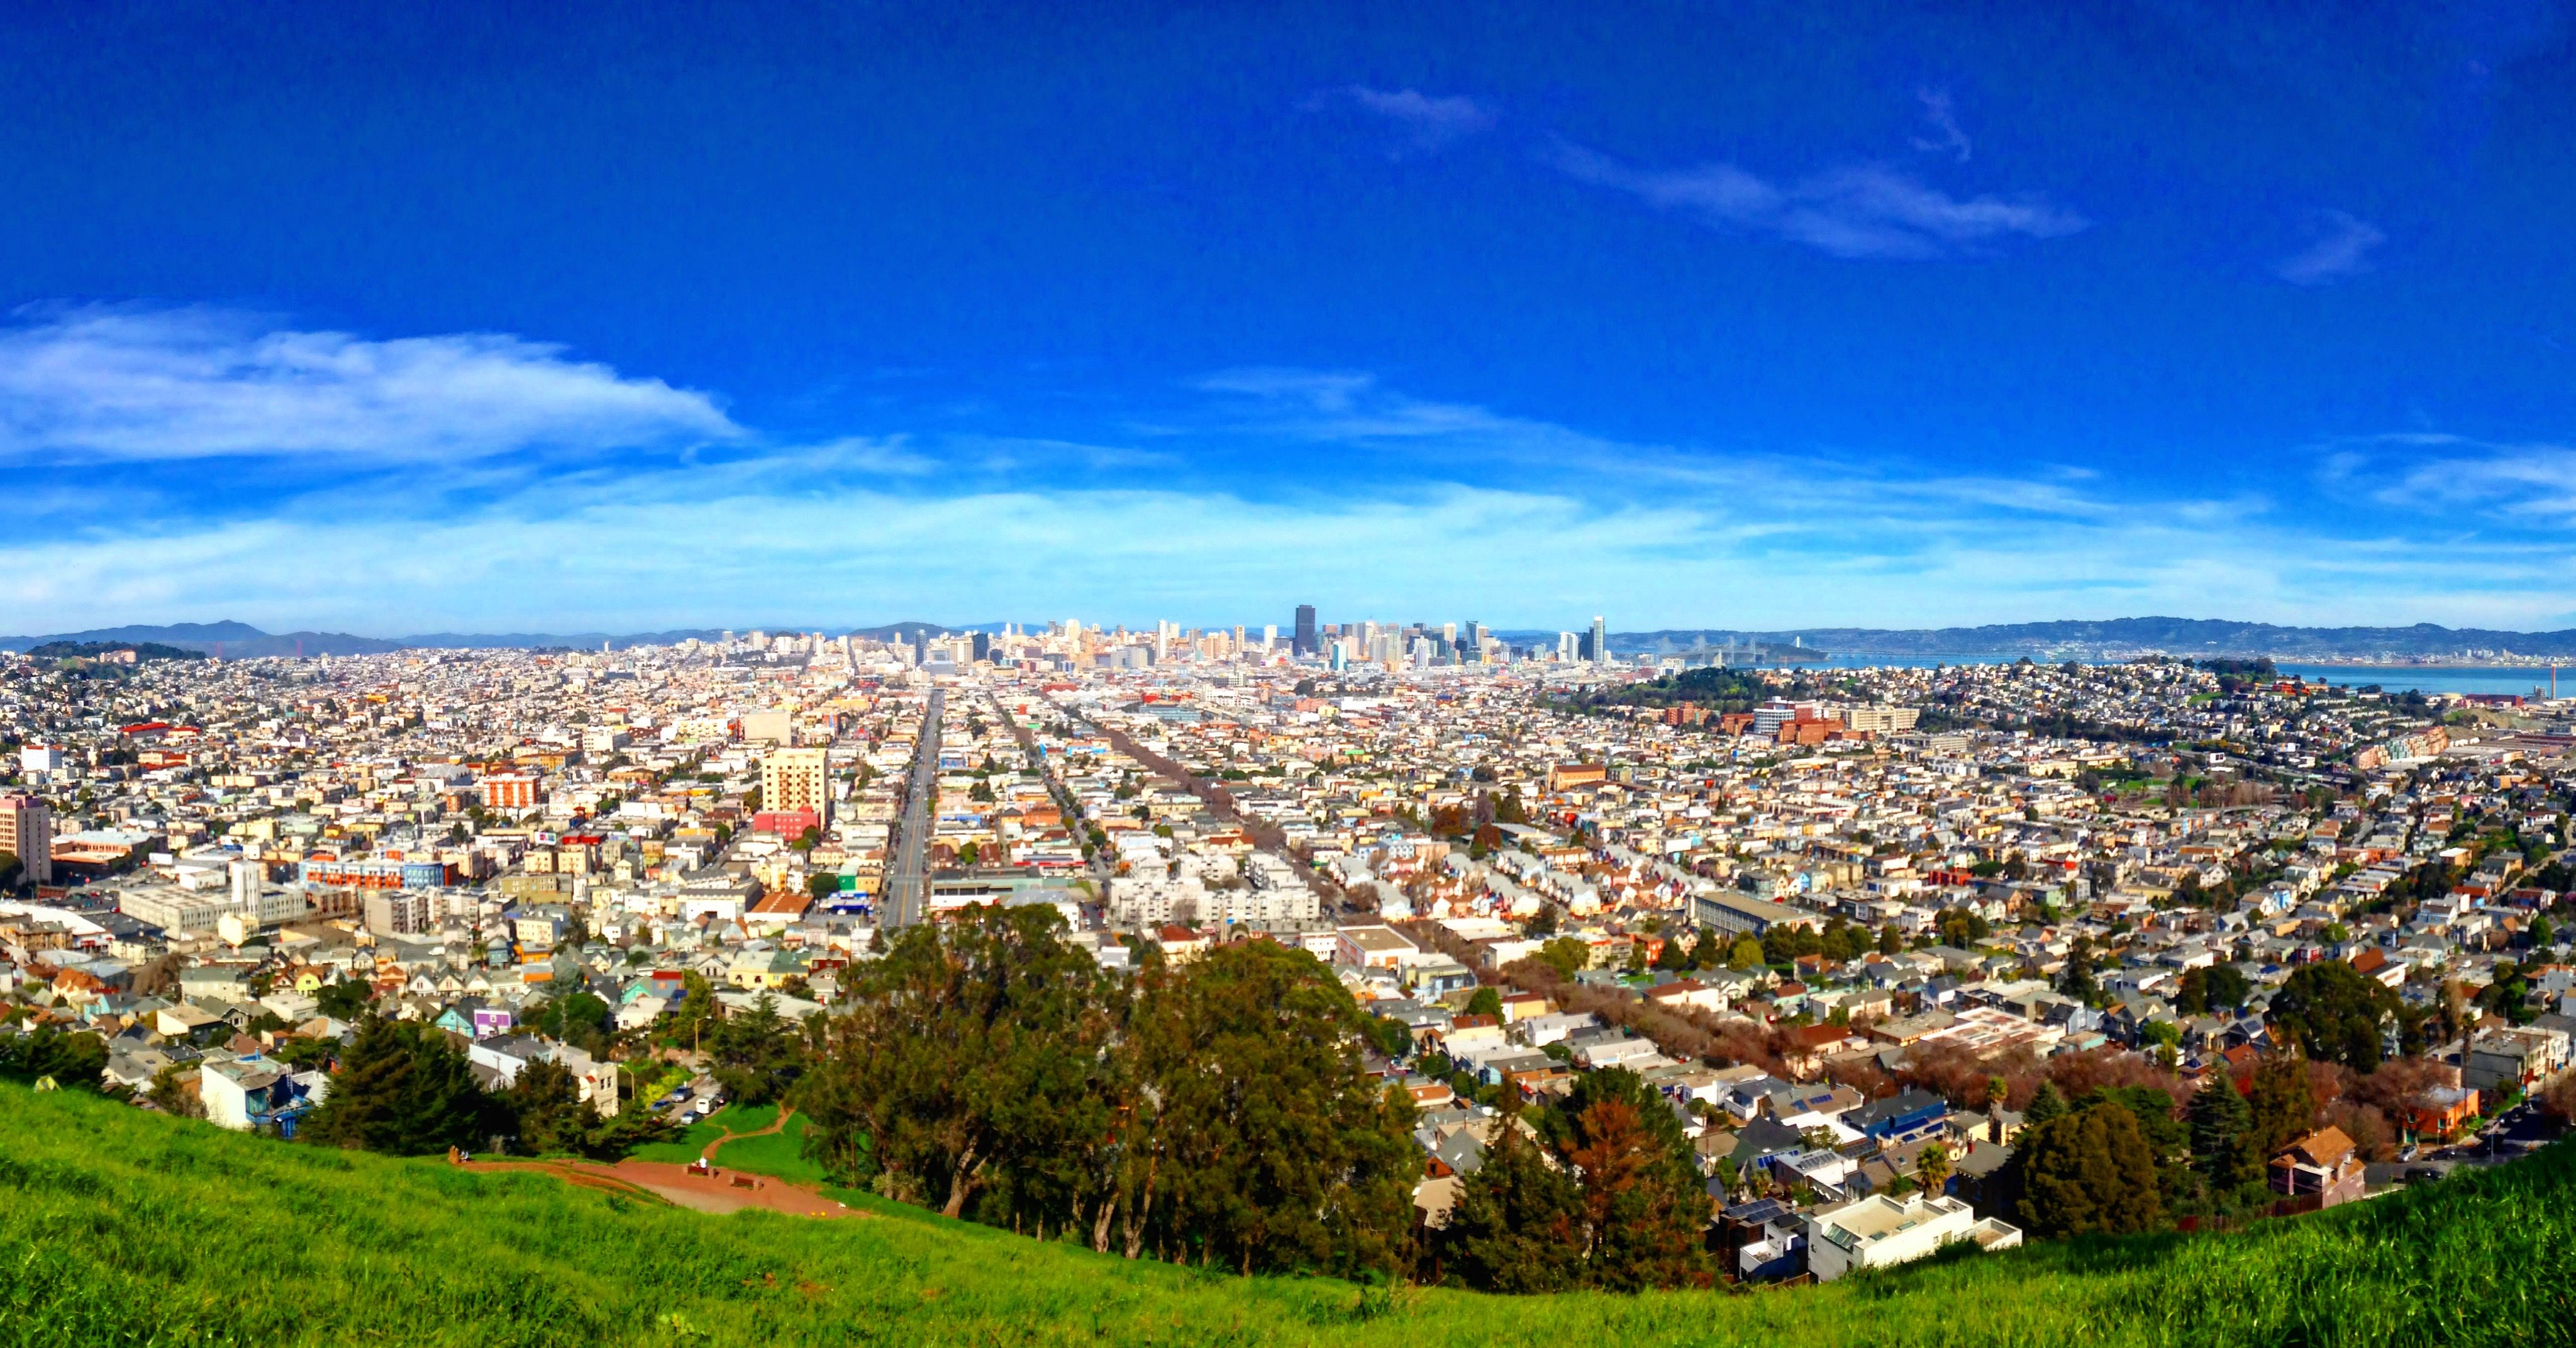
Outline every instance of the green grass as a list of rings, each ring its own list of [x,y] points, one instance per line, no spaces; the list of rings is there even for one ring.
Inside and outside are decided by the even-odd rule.
[[[718,1167],[768,1175],[795,1183],[819,1186],[826,1184],[829,1179],[820,1166],[803,1156],[802,1143],[808,1120],[801,1114],[791,1117],[785,1127],[774,1133],[727,1142],[718,1149],[714,1159]]]
[[[629,1154],[636,1159],[684,1164],[697,1160],[706,1146],[725,1136],[725,1130],[711,1120],[688,1125],[667,1140],[638,1146]]]
[[[780,1112],[780,1106],[774,1103],[757,1105],[729,1105],[717,1111],[712,1120],[736,1133],[748,1133],[767,1128],[776,1121]]]
[[[703,1120],[689,1125],[668,1140],[637,1147],[629,1154],[636,1159],[683,1164],[697,1160],[708,1145],[732,1134],[754,1132],[767,1127],[776,1120],[780,1108],[776,1104],[745,1106],[727,1105]]]
[[[717,1218],[586,1190],[534,1173],[479,1173],[238,1136],[77,1095],[0,1086],[0,1348],[142,1344],[336,1345],[357,1342],[478,1348],[565,1344],[1348,1344],[1384,1348],[1662,1344],[1822,1348],[1867,1344],[2147,1344],[2424,1346],[2570,1343],[2576,1332],[2576,1148],[2558,1148],[2528,1163],[2238,1235],[2084,1242],[1946,1259],[1812,1289],[1511,1300],[1449,1291],[1370,1291],[1326,1279],[1245,1279],[1107,1257],[935,1218],[810,1221],[752,1212]]]

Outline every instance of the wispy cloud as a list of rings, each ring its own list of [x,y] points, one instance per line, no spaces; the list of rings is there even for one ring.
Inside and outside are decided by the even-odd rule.
[[[152,310],[117,308],[45,312],[0,333],[0,459],[55,462],[138,461],[241,456],[323,456],[355,462],[463,460],[543,448],[589,450],[734,439],[743,433],[708,395],[567,358],[562,347],[502,334],[470,333],[371,341],[346,333],[275,328],[254,315],[211,309]]]
[[[2552,443],[2491,443],[2460,436],[2409,434],[2373,437],[2358,448],[2331,455],[2326,466],[2329,485],[2347,490],[2355,483],[2371,483],[2367,496],[2383,505],[2433,512],[2466,512],[2494,523],[2538,519],[2560,524],[2576,518],[2576,448]]]
[[[2371,268],[2371,252],[2387,240],[2385,233],[2370,223],[2340,210],[2321,212],[2310,225],[2315,238],[2308,247],[2277,264],[2275,273],[2291,283],[2308,286],[2322,285],[2354,276]]]
[[[1388,91],[1357,84],[1313,94],[1302,105],[1309,112],[1334,107],[1352,107],[1386,121],[1399,131],[1401,139],[1391,154],[1432,153],[1495,126],[1499,118],[1494,108],[1464,95],[1431,96],[1410,88]]]
[[[1642,169],[1571,142],[1557,141],[1546,152],[1553,165],[1577,180],[1626,192],[1656,207],[1683,212],[1716,227],[1771,235],[1843,258],[1921,260],[1959,256],[2014,237],[2045,239],[2073,234],[2089,227],[2086,218],[2037,194],[1957,197],[1882,164],[1831,169],[1788,184],[1778,184],[1731,164],[1715,162],[1679,169]]]
[[[1916,136],[1909,139],[1917,150],[1951,156],[1959,163],[1967,163],[1972,156],[1973,144],[1957,122],[1951,96],[1947,91],[1918,90],[1918,99],[1923,104],[1925,118],[1936,134],[1929,137]]]
[[[1945,469],[1874,455],[1639,443],[1473,403],[1412,395],[1364,371],[1260,367],[1207,375],[1136,449],[1112,435],[1060,438],[949,428],[780,445],[726,421],[675,421],[725,438],[695,454],[451,457],[422,473],[415,458],[383,458],[369,475],[279,457],[226,466],[266,474],[253,502],[185,509],[183,475],[149,465],[31,464],[12,486],[64,517],[49,533],[0,538],[0,632],[221,616],[391,634],[437,629],[643,627],[743,621],[743,594],[795,594],[801,622],[928,616],[963,621],[1063,612],[1233,622],[1309,599],[1347,614],[1411,617],[1464,612],[1511,627],[1551,625],[1600,610],[1622,625],[1970,622],[2165,611],[2293,620],[2476,622],[2511,626],[2555,618],[2572,553],[2562,524],[2576,513],[2576,452],[2553,446],[2487,446],[2431,434],[2348,447],[2351,513],[2281,510],[2255,493],[2180,495],[2111,470],[2087,473],[2044,463]],[[146,510],[65,491],[129,477],[170,501]],[[382,524],[385,483],[412,491],[417,523],[390,547]],[[203,396],[170,403],[180,430],[198,418]],[[182,438],[166,428],[129,432],[156,446]],[[323,398],[324,426],[359,414]],[[665,385],[597,372],[618,387]],[[2373,490],[2414,508],[2382,510]]]

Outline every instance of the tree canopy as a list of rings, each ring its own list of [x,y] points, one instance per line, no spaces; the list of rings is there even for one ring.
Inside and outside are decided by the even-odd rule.
[[[2275,1035],[2294,1043],[2308,1058],[2339,1063],[2365,1073],[2377,1067],[2382,1058],[2384,1029],[2395,1023],[2403,1005],[2395,992],[2338,959],[2306,964],[2293,971],[2268,1005],[2268,1016]]]
[[[401,1155],[481,1148],[492,1133],[508,1130],[504,1113],[475,1081],[463,1054],[450,1046],[443,1033],[425,1024],[369,1016],[359,1027],[324,1103],[306,1121],[305,1136],[324,1144]]]

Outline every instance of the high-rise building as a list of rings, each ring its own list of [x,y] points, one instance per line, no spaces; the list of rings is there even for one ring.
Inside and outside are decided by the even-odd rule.
[[[779,749],[763,756],[761,768],[762,812],[775,813],[798,810],[812,811],[821,826],[829,826],[830,800],[827,751],[821,748]]]
[[[1316,607],[1310,604],[1296,606],[1292,653],[1299,656],[1320,654]]]
[[[992,659],[993,636],[989,633],[977,632],[971,636],[971,659],[975,662],[986,662]]]
[[[18,858],[23,879],[36,884],[51,884],[50,856],[52,837],[49,807],[42,800],[32,796],[14,794],[0,797],[0,851],[10,852]]]
[[[1573,663],[1578,659],[1579,643],[1577,635],[1569,630],[1558,634],[1556,653],[1557,660],[1562,663]]]
[[[1278,634],[1276,625],[1265,625],[1262,630],[1262,640],[1261,653],[1265,658],[1274,652]]]
[[[1606,626],[1604,618],[1596,614],[1592,620],[1590,631],[1590,659],[1595,663],[1607,663],[1610,659],[1606,644]]]

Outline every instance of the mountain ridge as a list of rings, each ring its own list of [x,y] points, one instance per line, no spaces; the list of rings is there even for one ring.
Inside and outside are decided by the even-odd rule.
[[[594,648],[604,641],[616,648],[674,644],[687,639],[716,640],[726,629],[704,628],[632,633],[429,633],[390,638],[308,630],[273,634],[234,619],[212,623],[134,624],[61,633],[0,637],[0,651],[23,652],[48,643],[152,642],[236,658],[275,656],[384,654],[410,649],[424,650]],[[915,642],[922,636],[1000,630],[1004,622],[958,625],[908,620],[869,627],[810,625],[744,626],[732,631],[821,632],[833,637],[848,635],[883,640],[896,635]]]
[[[2305,627],[2228,620],[2154,616],[2103,620],[2066,620],[1944,628],[1664,629],[1609,633],[1612,651],[1629,654],[1671,654],[1726,645],[1802,646],[1837,655],[1927,658],[2022,656],[2113,658],[2152,653],[2186,656],[2263,656],[2318,659],[2464,657],[2473,651],[2576,659],[2576,629],[2530,632],[2437,625]],[[50,634],[0,637],[0,650],[21,652],[49,642],[154,642],[233,657],[378,654],[408,649],[506,649],[630,647],[716,639],[724,629],[690,628],[631,633],[428,633],[388,638],[309,630],[273,634],[237,620],[210,623],[136,624]],[[735,627],[732,631],[822,632],[879,639],[1000,630],[1004,622],[950,624],[905,620],[863,627],[816,624]],[[1547,641],[1555,634],[1534,629],[1496,631],[1508,640]]]

